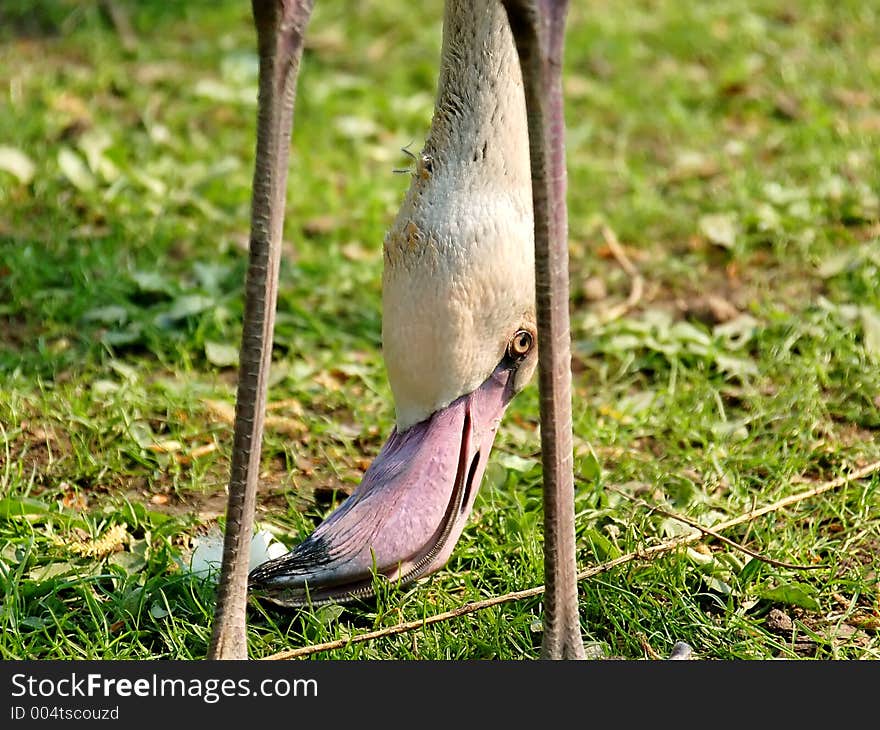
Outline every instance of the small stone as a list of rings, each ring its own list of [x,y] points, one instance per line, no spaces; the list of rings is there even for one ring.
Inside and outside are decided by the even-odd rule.
[[[690,660],[693,653],[692,647],[685,642],[681,641],[677,641],[672,648],[668,660]]]
[[[767,624],[769,629],[777,633],[787,633],[792,631],[793,627],[793,623],[791,618],[781,610],[773,608],[768,615]]]

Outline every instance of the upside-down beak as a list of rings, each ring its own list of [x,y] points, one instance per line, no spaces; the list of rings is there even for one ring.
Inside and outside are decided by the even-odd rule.
[[[330,602],[341,602],[375,596],[374,578],[404,585],[438,570],[445,564],[469,516],[502,414],[514,393],[515,366],[502,362],[481,386],[402,432],[394,431],[357,488],[305,541],[285,556],[266,562],[250,573],[251,590],[277,604],[288,606],[317,605]]]

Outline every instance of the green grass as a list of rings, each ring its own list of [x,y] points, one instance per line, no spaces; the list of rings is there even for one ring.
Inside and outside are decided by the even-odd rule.
[[[583,568],[672,536],[683,528],[624,494],[712,525],[877,460],[880,419],[880,53],[876,41],[880,10],[856,0],[704,3],[645,1],[576,3],[571,11],[566,64],[579,566]],[[214,589],[177,568],[193,539],[222,517],[232,431],[216,403],[233,403],[235,371],[228,361],[239,341],[254,134],[255,58],[248,3],[123,3],[132,32],[121,33],[98,3],[5,1],[0,12],[0,146],[24,153],[34,171],[0,172],[0,608],[0,656],[7,658],[202,658],[209,638]],[[317,3],[300,81],[270,402],[281,404],[266,437],[258,518],[291,545],[302,538],[359,478],[392,426],[392,407],[380,352],[381,239],[408,184],[404,147],[418,150],[430,119],[439,46],[440,4],[380,3],[363,10],[329,0]],[[880,658],[880,476],[876,475],[732,529],[725,535],[772,559],[821,567],[805,572],[757,561],[711,538],[653,561],[637,560],[580,584],[584,639],[605,655],[641,658],[683,639],[705,658]],[[374,606],[284,613],[253,605],[249,618],[252,657],[414,619],[542,582],[541,495],[536,385],[517,397],[503,423],[474,514],[446,570],[415,586],[387,592]],[[532,658],[540,649],[540,599],[503,605],[412,633],[318,655],[339,658]],[[626,299],[631,282],[603,241],[603,225],[614,231],[646,282],[635,308],[603,325],[601,311]],[[105,553],[96,555],[96,539],[109,535]]]

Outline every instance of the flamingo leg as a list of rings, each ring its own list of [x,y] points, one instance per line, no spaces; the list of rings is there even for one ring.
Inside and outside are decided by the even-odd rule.
[[[259,50],[259,104],[249,252],[232,458],[223,555],[209,659],[247,659],[246,614],[248,563],[252,535],[274,327],[286,192],[287,172],[297,79],[302,54],[304,34],[315,0],[251,0]]]
[[[545,603],[541,658],[556,659],[585,658],[578,611],[576,572],[572,432],[567,221],[563,99],[561,77],[567,0],[503,0],[519,54],[524,86],[528,119],[535,231],[536,305],[538,331],[540,412],[544,487],[544,513]]]

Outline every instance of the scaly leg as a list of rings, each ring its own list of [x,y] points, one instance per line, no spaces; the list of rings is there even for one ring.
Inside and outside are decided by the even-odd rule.
[[[276,306],[289,151],[298,73],[302,54],[304,34],[315,0],[252,0],[259,50],[259,102],[256,155],[251,215],[250,248],[239,372],[231,474],[230,478],[223,557],[212,638],[208,655],[210,659],[247,659],[246,622],[247,582],[250,545],[252,536]]]
[[[521,63],[528,119],[535,231],[536,301],[538,333],[540,411],[544,488],[544,568],[546,585],[542,658],[555,659],[585,658],[578,611],[576,570],[572,439],[571,376],[566,188],[563,99],[561,80],[564,33],[567,0],[504,0]]]

